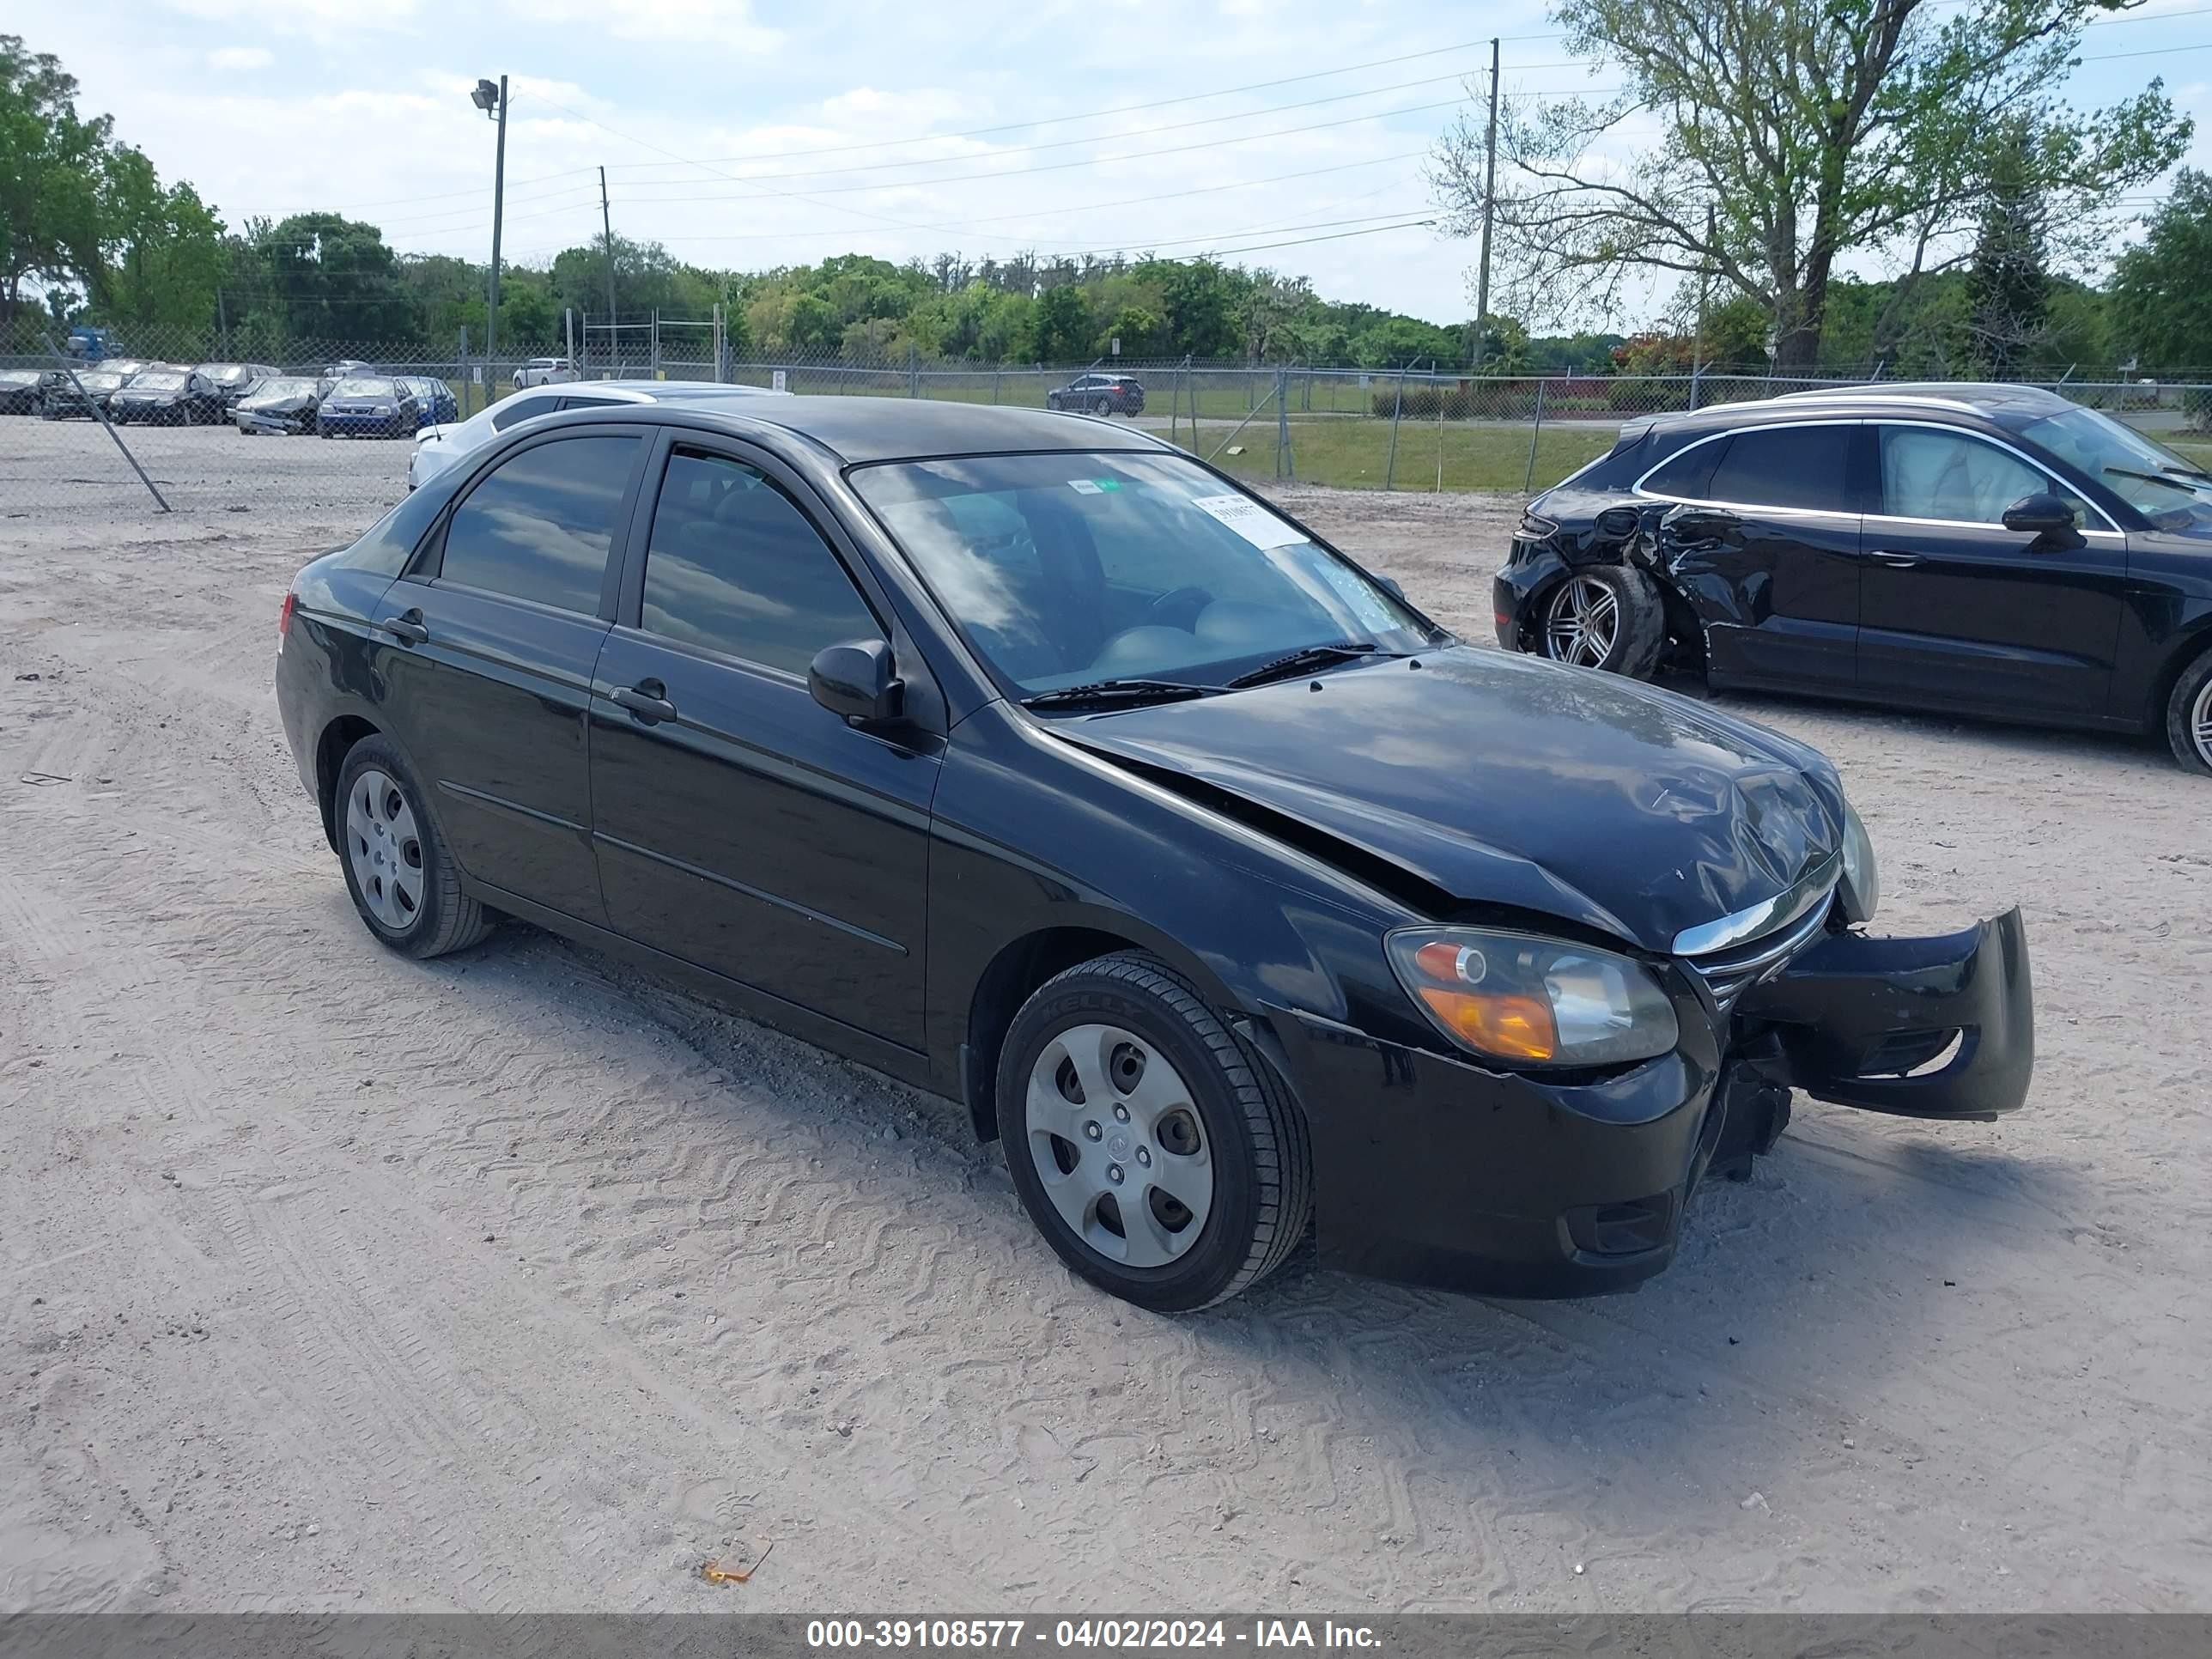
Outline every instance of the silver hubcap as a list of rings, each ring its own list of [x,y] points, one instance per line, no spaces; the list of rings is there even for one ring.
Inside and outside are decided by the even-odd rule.
[[[380,770],[368,769],[356,778],[347,799],[345,818],[348,855],[358,888],[373,914],[388,928],[404,932],[420,914],[424,890],[423,854],[416,821],[410,805],[394,780]]]
[[[1595,578],[1582,576],[1571,579],[1553,598],[1547,613],[1544,631],[1546,653],[1554,660],[1593,667],[1600,665],[1612,654],[1617,636],[1619,623],[1618,600],[1613,592]]]
[[[1199,1115],[1184,1081],[1166,1058],[1133,1032],[1109,1024],[1083,1024],[1064,1030],[1045,1046],[1033,1068],[1027,1095],[1029,1154],[1053,1206],[1085,1243],[1112,1261],[1132,1268],[1163,1267],[1187,1253],[1202,1232],[1213,1197],[1213,1169]]]
[[[2212,765],[2212,681],[2208,681],[2195,700],[2190,718],[2190,726],[2194,744],[2199,757],[2207,765]]]

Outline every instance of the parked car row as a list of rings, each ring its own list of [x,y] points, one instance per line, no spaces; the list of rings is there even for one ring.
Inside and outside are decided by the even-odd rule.
[[[402,438],[459,417],[458,400],[447,382],[433,376],[386,374],[350,360],[289,372],[265,364],[211,362],[194,365],[107,357],[94,366],[70,369],[0,371],[0,413],[33,415],[52,420],[106,416],[111,422],[185,426],[233,424],[242,436],[267,433]]]

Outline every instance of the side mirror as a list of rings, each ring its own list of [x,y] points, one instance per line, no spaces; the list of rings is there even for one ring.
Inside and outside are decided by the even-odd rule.
[[[808,686],[814,701],[853,725],[868,725],[897,719],[902,709],[903,683],[896,676],[890,644],[878,638],[841,642],[823,648],[812,659],[808,672]]]
[[[2063,536],[2077,529],[2074,510],[2057,496],[2045,493],[2027,495],[2014,502],[2002,515],[2002,523],[2008,531],[2039,536]]]

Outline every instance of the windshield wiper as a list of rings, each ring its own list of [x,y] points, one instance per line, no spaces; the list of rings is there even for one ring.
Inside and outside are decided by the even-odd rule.
[[[2125,468],[2107,466],[2102,469],[2106,474],[2158,484],[2169,489],[2195,495],[2203,489],[2203,485],[2180,482],[2172,474],[2152,473]],[[2197,474],[2209,483],[2212,483],[2212,475]]]
[[[2186,465],[2162,465],[2161,471],[2166,473],[2203,479],[2212,483],[2212,473],[2202,468]]]
[[[1302,674],[1315,669],[1382,653],[1382,647],[1371,642],[1348,642],[1309,646],[1275,659],[1225,682],[1225,689],[1242,689]]]
[[[1176,701],[1212,695],[1217,688],[1191,683],[1146,678],[1115,678],[1044,691],[1021,700],[1024,707],[1033,709],[1046,708],[1095,707]]]

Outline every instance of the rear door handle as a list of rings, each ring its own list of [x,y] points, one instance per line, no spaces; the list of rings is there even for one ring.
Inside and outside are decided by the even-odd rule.
[[[617,689],[611,693],[612,700],[628,710],[642,723],[648,724],[675,720],[678,714],[676,707],[665,695],[665,687],[658,680],[648,680],[635,687]]]
[[[1892,568],[1908,568],[1921,563],[1921,555],[1887,550],[1870,550],[1867,556],[1874,561]]]
[[[400,616],[385,620],[380,625],[403,642],[410,646],[426,643],[430,636],[422,619],[422,614],[419,609],[411,609]]]

